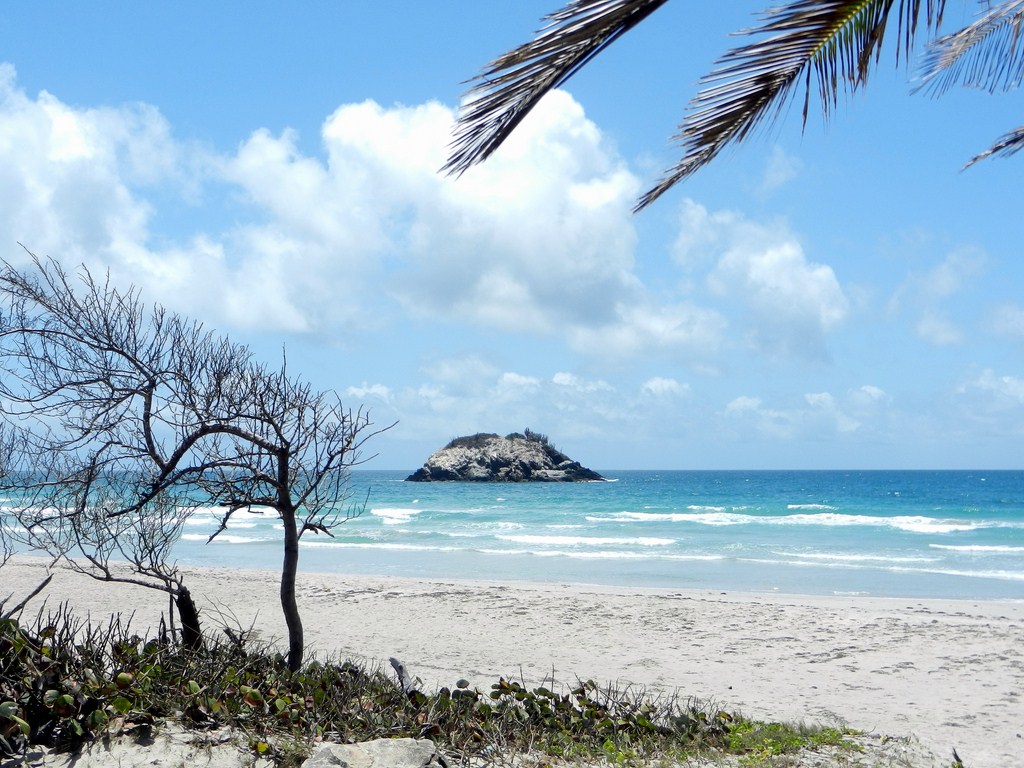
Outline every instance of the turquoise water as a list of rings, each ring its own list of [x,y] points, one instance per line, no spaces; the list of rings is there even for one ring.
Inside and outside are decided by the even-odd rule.
[[[364,513],[335,530],[335,537],[303,536],[301,569],[426,577],[595,583],[622,586],[823,594],[979,598],[1024,598],[1024,472],[840,471],[747,471],[602,472],[614,482],[573,484],[406,483],[405,472],[354,472],[351,499],[369,498]],[[204,510],[192,520],[175,552],[181,564],[277,568],[280,561],[280,524],[270,515],[242,514],[212,543],[205,542],[216,527],[216,510]]]

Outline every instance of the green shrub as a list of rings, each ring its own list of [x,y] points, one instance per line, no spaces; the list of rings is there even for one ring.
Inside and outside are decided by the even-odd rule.
[[[463,681],[429,695],[415,690],[407,694],[390,673],[345,662],[314,660],[292,673],[279,653],[241,641],[239,633],[229,633],[229,640],[209,639],[202,651],[189,651],[165,638],[140,638],[119,617],[100,627],[77,621],[65,606],[53,615],[40,615],[29,629],[10,619],[0,624],[0,750],[9,755],[23,754],[30,743],[68,749],[104,734],[121,734],[171,719],[198,729],[229,726],[248,734],[253,750],[282,764],[296,764],[316,739],[350,742],[397,737],[431,738],[447,753],[464,758],[510,756],[534,749],[555,758],[599,759],[616,765],[659,756],[679,757],[723,750],[744,755],[773,754],[814,745],[814,739],[842,739],[840,732],[810,731],[796,738],[782,726],[749,722],[710,705],[672,695],[648,696],[642,689],[603,687],[589,679],[563,691],[551,686],[530,687],[502,678],[484,692]]]

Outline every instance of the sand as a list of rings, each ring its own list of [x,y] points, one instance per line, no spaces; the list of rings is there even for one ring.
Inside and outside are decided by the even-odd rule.
[[[843,724],[878,736],[911,737],[917,745],[915,765],[950,765],[954,746],[969,768],[1010,768],[1024,765],[1024,601],[932,600],[624,589],[593,586],[449,580],[428,581],[374,576],[306,573],[299,576],[300,603],[309,651],[377,664],[394,655],[429,689],[464,678],[485,690],[502,675],[536,684],[544,680],[571,683],[581,678],[711,699],[722,707],[762,719]],[[272,571],[204,569],[187,572],[186,581],[200,605],[207,632],[224,622],[254,628],[261,640],[278,641],[286,634],[277,601],[277,575]],[[153,626],[167,603],[162,594],[132,586],[100,584],[61,569],[47,591],[50,603],[67,598],[79,613],[88,612],[95,618],[134,611],[133,627]],[[44,573],[41,561],[21,557],[0,569],[0,597],[24,595]]]

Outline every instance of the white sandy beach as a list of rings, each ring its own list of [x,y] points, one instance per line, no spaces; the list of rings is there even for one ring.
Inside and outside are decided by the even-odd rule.
[[[484,689],[503,675],[538,683],[546,678],[571,683],[578,677],[682,692],[758,718],[794,721],[840,722],[864,731],[896,737],[913,736],[935,758],[915,765],[950,765],[953,746],[969,768],[1011,768],[1024,763],[1024,601],[973,601],[791,596],[468,581],[431,581],[331,574],[299,574],[300,604],[310,651],[377,663],[395,655],[428,689],[464,678]],[[188,572],[186,581],[202,609],[206,631],[214,631],[225,613],[244,626],[253,624],[263,640],[282,638],[285,632],[277,600],[277,576],[273,571],[205,569]],[[167,602],[160,593],[131,586],[103,584],[60,570],[46,593],[51,604],[67,598],[77,611],[100,618],[117,611],[135,614],[132,625],[139,629],[154,625]],[[0,570],[0,597],[25,595],[43,576],[43,562],[21,557]],[[38,597],[25,614],[31,616],[42,601]]]

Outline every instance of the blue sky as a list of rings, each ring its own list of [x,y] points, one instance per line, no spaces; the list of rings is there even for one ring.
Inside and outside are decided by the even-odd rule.
[[[62,3],[39,0],[0,9],[0,253],[23,264],[25,247],[141,287],[145,299],[200,319],[274,361],[285,347],[290,369],[396,428],[374,440],[372,469],[414,469],[436,448],[458,434],[535,429],[593,468],[1019,468],[1024,431],[1024,304],[1018,188],[1023,159],[991,160],[961,173],[961,164],[1021,121],[1019,95],[955,90],[940,98],[910,94],[913,72],[884,59],[868,88],[843,100],[827,125],[815,114],[802,132],[798,102],[771,129],[734,149],[637,216],[630,213],[634,198],[677,158],[670,138],[699,79],[768,2],[670,3],[542,103],[499,154],[457,180],[438,175],[464,82],[493,57],[529,38],[556,0],[482,3],[477,0],[274,3]],[[975,4],[949,3],[948,24],[966,22]]]

